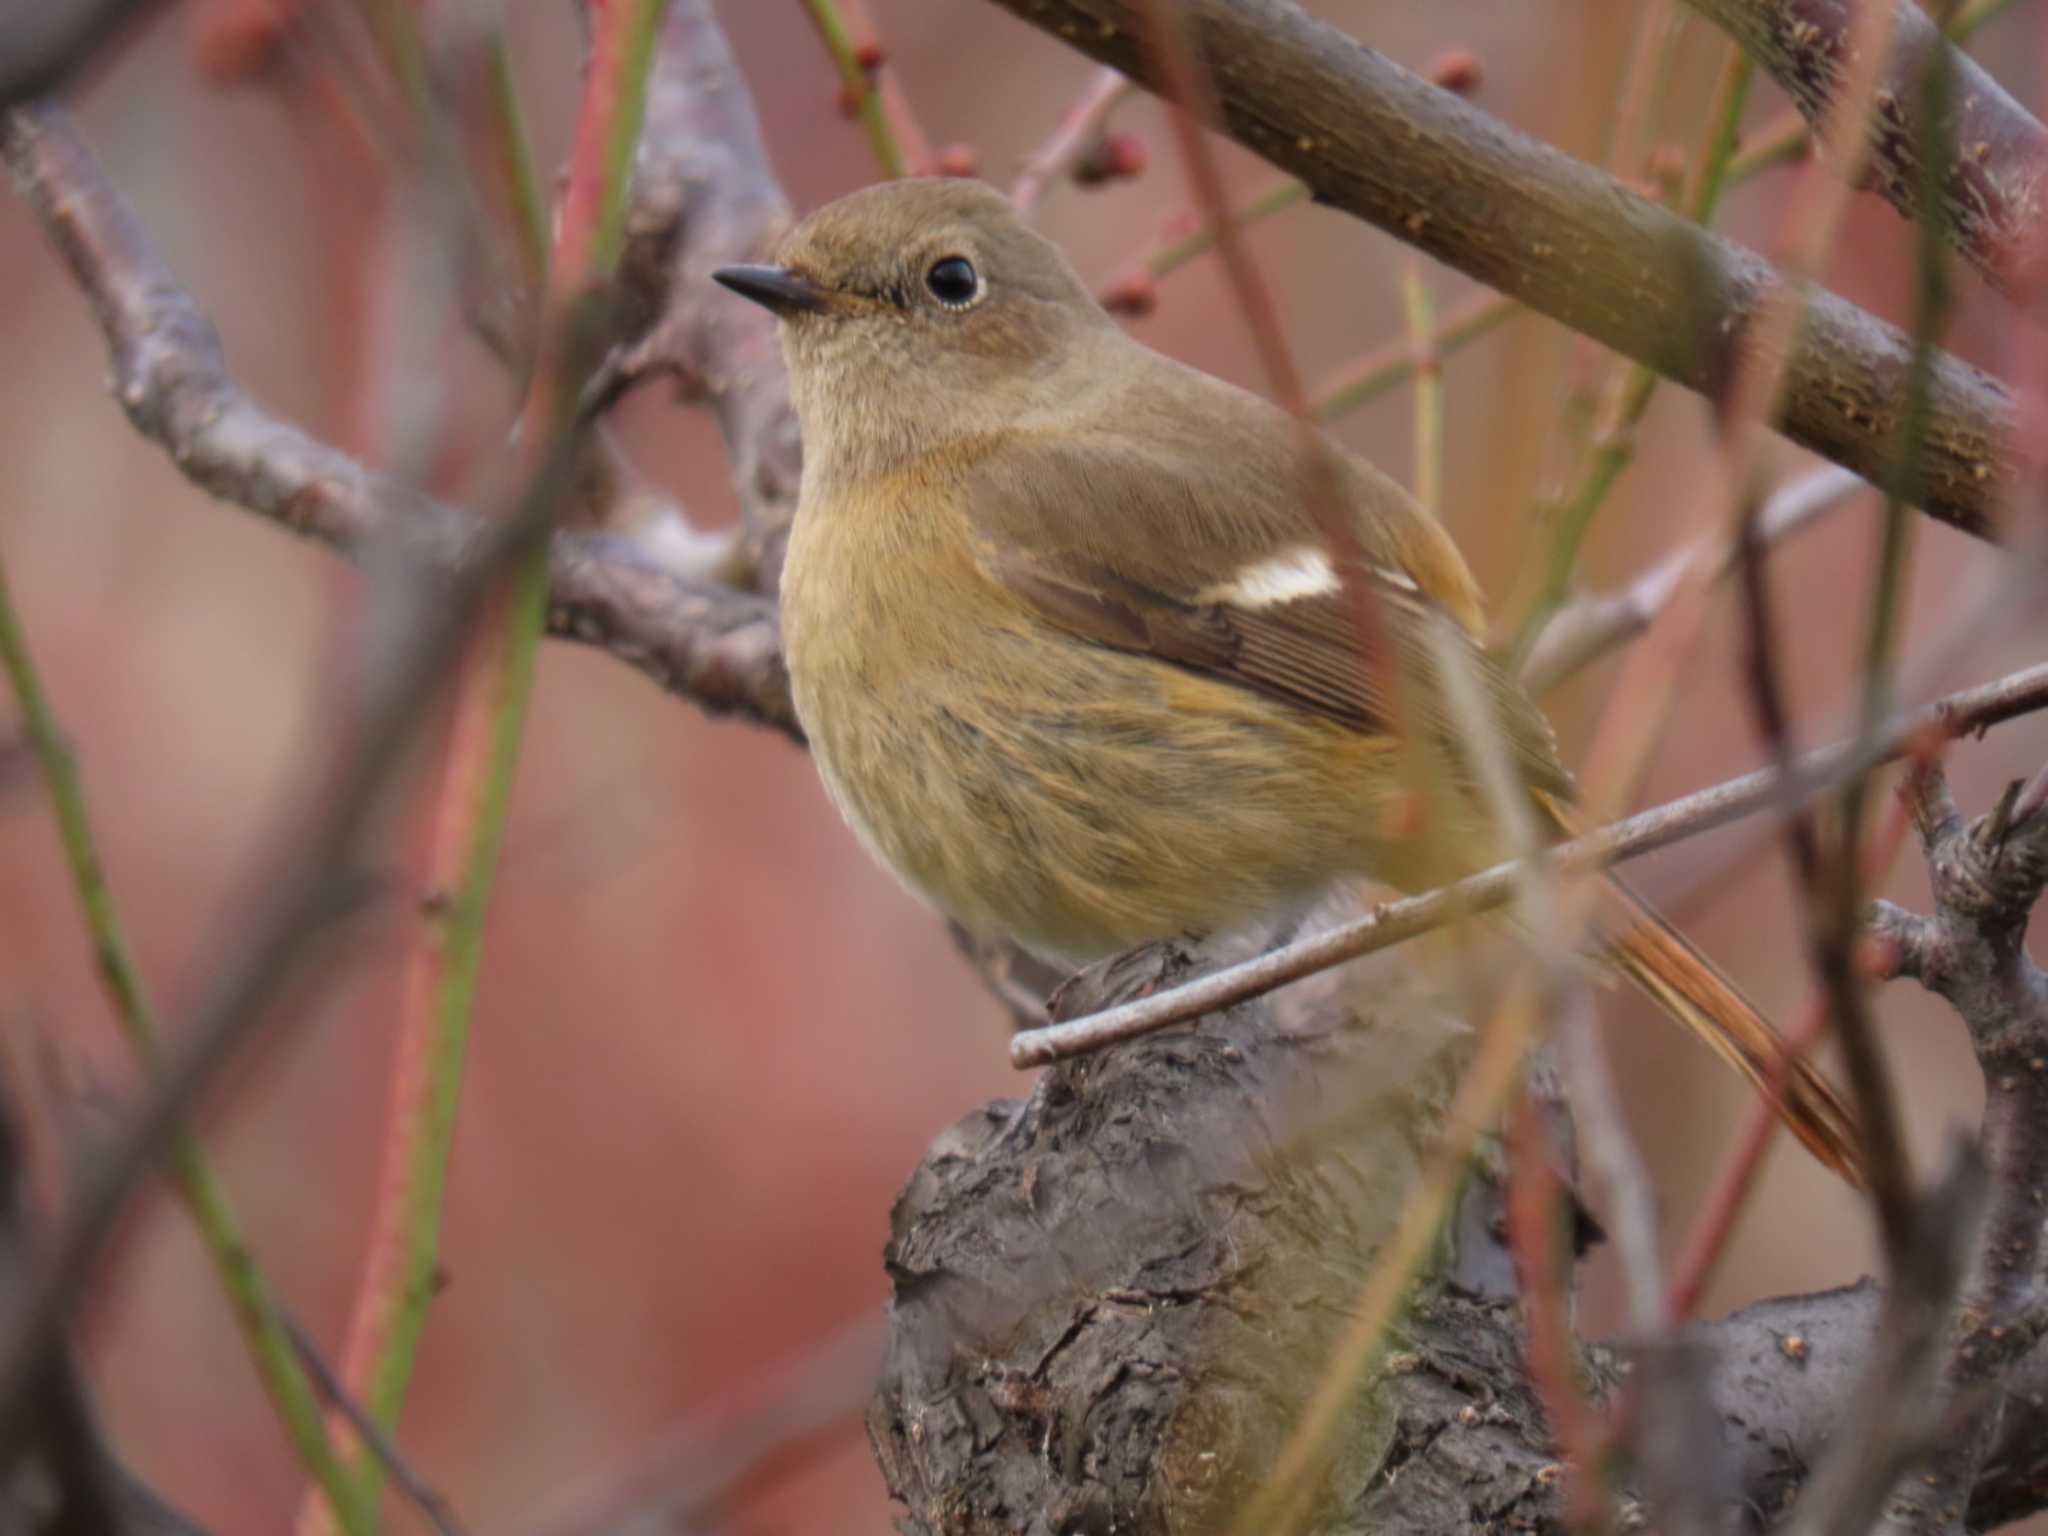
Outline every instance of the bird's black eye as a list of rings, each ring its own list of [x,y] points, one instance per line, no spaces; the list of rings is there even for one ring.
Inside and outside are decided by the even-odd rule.
[[[928,270],[925,277],[926,287],[939,303],[950,309],[964,309],[972,305],[981,295],[980,279],[973,264],[964,257],[952,256],[938,260]]]

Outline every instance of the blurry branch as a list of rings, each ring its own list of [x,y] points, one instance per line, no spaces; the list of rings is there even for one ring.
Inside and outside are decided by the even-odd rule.
[[[83,1382],[65,1345],[58,1343],[30,1388],[34,1398],[34,1440],[25,1465],[0,1482],[0,1528],[13,1536],[200,1536],[196,1528],[119,1467],[105,1442]],[[32,1245],[23,1191],[25,1174],[12,1103],[0,1093],[0,1295],[12,1302],[19,1294],[24,1261]]]
[[[1132,86],[1119,72],[1107,68],[1099,70],[1063,115],[1050,136],[1025,159],[1010,190],[1011,200],[1026,217],[1034,216],[1048,187],[1057,179],[1074,171],[1078,163],[1102,142],[1103,128],[1112,112],[1128,95]]]
[[[1766,768],[1657,806],[1546,851],[1560,874],[1577,874],[1638,856],[1761,810],[1786,811],[1847,776],[1903,754],[1925,734],[1957,736],[2048,708],[2048,665],[2039,665],[1946,697],[1927,707],[1889,720],[1873,737],[1834,744],[1796,759],[1789,774]],[[1511,901],[1523,876],[1522,861],[1509,861],[1424,894],[1382,902],[1363,917],[1134,1002],[1019,1034],[1011,1042],[1012,1061],[1020,1067],[1043,1065],[1164,1028],[1266,993],[1342,961],[1368,954]]]
[[[1697,390],[1716,392],[1734,374],[1741,341],[1776,280],[1764,259],[1635,194],[1609,175],[1527,137],[1280,0],[1190,0],[1180,13],[1202,56],[1226,63],[1216,76],[1223,127],[1246,146],[1309,183],[1320,200],[1360,216],[1469,275]],[[1900,437],[1902,389],[1913,351],[1907,337],[1834,295],[1816,292],[1788,365],[1778,425],[1788,436],[1871,480],[1882,478]],[[1977,535],[1989,536],[2009,472],[2004,453],[2013,415],[2005,391],[1980,372],[1943,353],[1934,363],[1926,437],[1925,511]],[[1135,0],[997,0],[1024,19],[1156,91],[1162,78],[1139,41]]]
[[[364,559],[395,553],[417,568],[453,577],[472,566],[487,535],[480,519],[379,474],[258,407],[228,373],[217,332],[153,251],[131,212],[61,112],[15,112],[0,122],[0,156],[89,301],[110,348],[116,397],[139,431],[164,447],[188,479],[216,496]],[[621,540],[571,530],[554,536],[548,622],[551,633],[601,646],[652,676],[661,686],[715,713],[737,713],[797,735],[772,603],[750,593],[678,579]]]
[[[1538,526],[1547,543],[1535,592],[1517,628],[1511,654],[1523,662],[1541,629],[1569,597],[1585,539],[1602,505],[1635,458],[1641,427],[1657,391],[1658,375],[1640,363],[1623,364],[1617,359],[1609,362],[1608,377],[1572,482],[1557,495],[1543,499]],[[1742,114],[1755,71],[1739,50],[1730,49],[1694,166],[1692,186],[1683,211],[1700,225],[1710,225],[1736,146]]]
[[[1555,686],[1642,632],[1672,597],[1699,552],[1683,547],[1655,563],[1617,592],[1584,597],[1559,610],[1539,632],[1522,673],[1531,690],[1540,692]],[[1868,487],[1857,474],[1829,466],[1792,480],[1769,497],[1756,516],[1752,539],[1771,546],[1813,523]],[[1732,567],[1734,552],[1727,549],[1725,537],[1711,534],[1706,548],[1719,552],[1721,575]]]
[[[116,32],[161,7],[160,0],[67,0],[59,5],[46,0],[0,0],[0,110],[54,91],[76,73]]]
[[[2048,176],[2048,131],[1972,59],[1945,39],[1939,26],[1912,0],[1885,0],[1896,8],[1895,30],[1880,80],[1880,110],[1868,125],[1869,170],[1879,192],[1909,219],[1919,219],[1931,200],[1938,202],[1939,225],[1962,253],[1991,283],[2010,289],[2027,234],[2042,212],[2043,178]],[[1811,123],[1821,120],[1845,71],[1851,25],[1860,0],[1687,0],[1726,31],[1788,92]],[[1956,149],[1940,176],[1928,177],[1931,121],[1921,84],[1932,64],[1952,73],[1954,84],[1941,132]]]
[[[790,222],[790,211],[767,157],[752,99],[707,0],[670,0],[649,92],[618,283],[629,309],[627,328],[639,338],[610,359],[594,389],[602,401],[653,377],[670,378],[685,399],[707,406],[723,435],[745,527],[745,576],[756,590],[773,595],[778,585],[782,544],[795,509],[801,452],[772,315],[758,306],[734,303],[708,277],[719,265],[762,259]]]
[[[801,0],[840,77],[842,106],[860,121],[882,175],[891,179],[922,171],[929,157],[914,127],[892,110],[881,80],[884,57],[879,43],[871,34],[859,39],[838,0]]]
[[[224,1062],[274,1015],[277,993],[301,975],[319,940],[366,900],[365,842],[388,803],[393,781],[464,645],[484,601],[517,563],[532,560],[572,484],[578,434],[565,430],[532,451],[539,461],[506,512],[474,541],[457,579],[411,579],[400,569],[385,587],[399,597],[376,665],[367,668],[355,728],[311,803],[300,808],[253,898],[223,921],[226,936],[204,966],[190,1014],[169,1036],[181,1040],[104,1156],[80,1163],[64,1218],[33,1255],[16,1304],[0,1322],[0,1478],[14,1466],[35,1421],[33,1387],[63,1343],[65,1318],[85,1294],[87,1280],[134,1187],[152,1167]],[[132,225],[55,108],[0,118],[0,150],[112,322],[126,300],[146,316],[194,317],[170,286],[144,258]],[[198,425],[225,429],[226,465],[250,445],[237,435],[275,427],[232,392],[215,388],[212,399],[241,410]],[[203,383],[218,386],[217,349],[202,327],[196,360]],[[145,412],[153,402],[141,375],[130,372],[117,384],[132,409]],[[103,237],[130,260],[112,280],[98,243]],[[157,362],[175,374],[185,354],[160,346]],[[147,328],[131,351],[150,352]]]
[[[416,1470],[384,1430],[350,1392],[297,1320],[285,1319],[294,1349],[320,1391],[389,1476],[393,1485],[418,1510],[438,1536],[462,1536],[462,1525],[446,1499]]]
[[[869,1403],[886,1341],[885,1319],[875,1314],[848,1325],[793,1361],[768,1366],[731,1406],[697,1413],[658,1433],[611,1472],[563,1498],[560,1508],[523,1528],[527,1536],[650,1536],[657,1531],[691,1532],[718,1529],[731,1510],[751,1491],[855,1429]]]
[[[317,1400],[295,1354],[274,1288],[257,1260],[221,1178],[196,1135],[182,1128],[172,1142],[172,1162],[179,1189],[219,1280],[252,1361],[282,1425],[304,1467],[352,1531],[368,1531],[375,1524],[368,1506],[358,1498],[327,1434]],[[164,1050],[156,1008],[143,981],[101,860],[77,763],[41,681],[4,570],[0,566],[0,668],[4,668],[37,759],[108,1002],[145,1075],[155,1070]]]
[[[72,1174],[77,1192],[56,1228],[33,1254],[15,1303],[0,1322],[0,1479],[14,1467],[38,1419],[33,1399],[36,1384],[64,1344],[64,1319],[86,1294],[86,1282],[127,1201],[226,1060],[275,1014],[277,994],[302,974],[319,940],[366,899],[370,885],[363,868],[365,842],[422,720],[452,666],[485,594],[534,543],[568,483],[568,451],[558,449],[461,581],[416,608],[390,652],[391,660],[368,680],[358,729],[311,810],[293,819],[295,831],[254,889],[262,895],[230,915],[189,1017],[171,1035],[182,1041],[104,1157],[80,1161]]]
[[[491,593],[454,675],[431,791],[424,899],[410,924],[394,1087],[382,1153],[379,1194],[341,1363],[344,1396],[360,1398],[371,1420],[388,1433],[400,1421],[436,1288],[442,1209],[489,913],[547,612],[551,562],[546,541],[536,538],[505,583]],[[628,192],[664,0],[592,0],[582,81],[539,311],[537,349],[514,436],[515,476],[533,482],[560,442],[582,452],[582,396],[597,357],[592,345],[623,239]],[[354,1478],[371,1499],[381,1496],[387,1462],[366,1448],[355,1459]],[[317,1536],[332,1524],[318,1503],[310,1500],[297,1526],[301,1536]]]

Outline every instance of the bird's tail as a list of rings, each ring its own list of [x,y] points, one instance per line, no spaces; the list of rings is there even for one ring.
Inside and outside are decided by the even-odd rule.
[[[1854,1117],[1827,1079],[1805,1059],[1788,1060],[1789,1048],[1780,1034],[1715,966],[1661,916],[1611,876],[1604,880],[1596,920],[1602,947],[1610,962],[1662,1009],[1774,1101],[1781,1120],[1815,1157],[1853,1185],[1862,1186],[1862,1141]]]

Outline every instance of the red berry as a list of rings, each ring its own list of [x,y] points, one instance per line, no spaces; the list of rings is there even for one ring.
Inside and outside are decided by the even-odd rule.
[[[1478,56],[1469,49],[1453,48],[1439,55],[1430,67],[1429,75],[1433,82],[1442,88],[1463,96],[1473,94],[1483,82],[1483,67]]]

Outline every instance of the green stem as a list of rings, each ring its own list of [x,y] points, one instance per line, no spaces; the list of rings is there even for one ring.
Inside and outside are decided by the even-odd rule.
[[[548,217],[504,29],[500,18],[494,22],[488,45],[488,109],[503,196],[510,214],[526,274],[537,292],[545,273],[548,248]]]
[[[1584,542],[1598,511],[1636,454],[1641,424],[1660,381],[1655,373],[1632,362],[1612,382],[1602,425],[1583,460],[1577,482],[1556,505],[1550,518],[1550,541],[1538,590],[1517,630],[1511,648],[1511,667],[1520,670],[1541,632],[1569,596]],[[1754,79],[1754,65],[1745,53],[1731,46],[1686,210],[1697,223],[1708,224],[1727,184],[1739,137],[1740,122]]]
[[[1415,436],[1414,495],[1426,511],[1436,516],[1441,506],[1443,419],[1441,362],[1436,349],[1434,310],[1417,261],[1412,259],[1404,266],[1402,290],[1411,347],[1417,361],[1415,375]]]
[[[878,164],[886,177],[897,180],[907,174],[908,160],[890,122],[882,95],[862,62],[852,32],[834,0],[802,0],[836,68],[847,97],[853,103]]]
[[[172,1165],[176,1182],[228,1299],[250,1355],[283,1427],[306,1469],[326,1495],[343,1529],[353,1535],[375,1531],[375,1509],[362,1495],[329,1439],[321,1406],[297,1354],[272,1287],[257,1262],[220,1177],[194,1136],[182,1130],[172,1144]],[[160,1065],[161,1041],[157,1017],[127,939],[98,850],[77,765],[39,676],[4,571],[0,568],[0,660],[14,692],[44,781],[104,988],[125,1035],[148,1072]]]
[[[1219,237],[1217,226],[1212,221],[1204,223],[1188,234],[1163,244],[1145,259],[1145,270],[1155,279],[1165,277],[1216,247]],[[1231,214],[1232,225],[1241,230],[1308,200],[1309,190],[1306,184],[1292,177],[1282,177],[1270,184],[1243,208]]]
[[[1317,420],[1327,422],[1386,394],[1415,374],[1421,360],[1407,338],[1377,348],[1353,365],[1314,400],[1311,409]],[[1462,305],[1436,330],[1433,348],[1436,363],[1493,330],[1523,309],[1514,300],[1493,292],[1481,292]]]
[[[2016,0],[1970,0],[1954,16],[1946,29],[1951,37],[1962,40],[2012,7]]]
[[[434,871],[446,903],[427,914],[416,960],[432,983],[424,1031],[426,1057],[419,1110],[400,1150],[402,1189],[395,1284],[371,1305],[384,1310],[366,1375],[365,1406],[382,1428],[395,1428],[412,1375],[439,1265],[439,1232],[464,1059],[474,1010],[484,933],[547,609],[549,547],[543,540],[516,574],[507,595],[486,613],[460,679],[440,794],[440,810],[454,819],[446,847],[453,850],[451,869]],[[623,245],[627,196],[665,0],[612,0],[595,17],[588,73],[551,253],[543,348],[523,410],[521,436],[531,465],[574,423],[583,359],[575,342],[584,298],[609,277]],[[372,1492],[382,1488],[383,1465],[368,1455],[361,1458],[360,1482]]]

